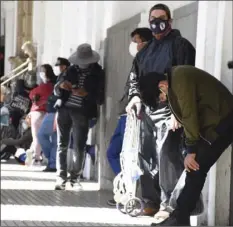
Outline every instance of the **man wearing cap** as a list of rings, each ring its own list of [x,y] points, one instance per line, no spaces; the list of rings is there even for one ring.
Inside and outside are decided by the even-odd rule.
[[[57,61],[55,65],[54,71],[55,75],[56,75],[60,76],[62,72],[63,73],[64,73],[70,65],[70,63],[68,59],[60,57],[59,58],[58,56]],[[58,79],[59,81],[59,76]]]
[[[104,98],[104,72],[101,66],[98,64],[100,57],[98,53],[92,49],[91,45],[85,43],[78,46],[76,52],[70,56],[69,60],[73,65],[69,67],[65,73],[63,73],[55,87],[55,95],[62,97],[63,91],[67,91],[69,95],[67,99],[58,110],[57,121],[58,145],[58,162],[57,171],[58,177],[56,183],[55,190],[64,190],[67,180],[67,153],[71,128],[73,129],[73,141],[72,164],[72,169],[69,170],[71,186],[75,189],[80,189],[79,179],[82,172],[82,168],[84,159],[84,152],[89,126],[89,120],[92,118],[97,117],[97,105],[102,105]]]

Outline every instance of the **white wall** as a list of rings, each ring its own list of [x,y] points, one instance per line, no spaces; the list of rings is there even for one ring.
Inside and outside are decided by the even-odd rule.
[[[3,7],[5,18],[5,74],[10,72],[11,68],[10,63],[9,65],[8,59],[10,56],[14,56],[16,52],[16,25],[17,1],[3,1]]]
[[[216,178],[216,209],[215,220],[216,220],[215,224],[224,226],[225,225],[229,225],[229,220],[230,216],[229,212],[230,204],[230,190],[231,168],[233,164],[231,162],[232,158],[230,157],[233,155],[231,146],[222,156],[218,162],[216,167],[217,171]],[[225,20],[223,29],[223,33],[222,54],[221,75],[220,79],[226,86],[229,90],[233,92],[233,77],[232,70],[228,69],[227,64],[228,61],[233,60],[233,52],[232,39],[233,41],[232,32],[233,25],[232,20],[232,1],[227,1],[225,7],[224,18]]]
[[[43,60],[52,63],[58,54],[67,58],[73,51],[75,51],[78,45],[84,42],[89,42],[97,50],[99,50],[101,41],[103,41],[106,36],[106,29],[124,20],[133,16],[138,13],[142,13],[142,19],[141,26],[148,26],[148,12],[151,7],[159,1],[102,1],[57,1],[53,2],[49,1],[41,3],[41,1],[34,1],[34,38],[38,45],[39,46],[43,46]],[[170,1],[165,1],[164,3],[169,5],[171,11],[192,1],[183,2],[181,1],[174,2]],[[39,39],[41,34],[45,34],[44,38]],[[44,25],[43,20],[47,20]],[[40,6],[43,3],[44,8]]]
[[[221,2],[215,1],[200,1],[199,6],[198,24],[197,33],[197,43],[196,66],[207,71],[220,80],[232,91],[232,72],[227,67],[227,62],[232,59],[232,2],[222,1]],[[208,224],[209,226],[218,225],[229,225],[230,189],[230,185],[231,153],[229,148],[221,157],[216,165],[212,167],[207,180],[204,191],[206,211],[202,217],[201,223],[204,219],[204,224]]]
[[[1,8],[1,21],[0,28],[1,26],[1,31],[0,35],[3,36],[4,34],[5,24],[4,23],[5,17],[3,8]]]

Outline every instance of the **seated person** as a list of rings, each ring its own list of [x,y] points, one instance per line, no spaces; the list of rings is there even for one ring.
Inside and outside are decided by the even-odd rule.
[[[30,118],[28,114],[25,119],[23,118],[20,123],[19,131],[19,135],[18,138],[14,139],[15,138],[6,138],[1,141],[1,145],[5,147],[3,151],[1,151],[2,155],[4,152],[6,156],[6,152],[7,154],[14,155],[16,160],[20,163],[22,164],[26,164],[32,160],[32,153],[28,152],[25,152],[29,149],[32,142],[31,125]]]

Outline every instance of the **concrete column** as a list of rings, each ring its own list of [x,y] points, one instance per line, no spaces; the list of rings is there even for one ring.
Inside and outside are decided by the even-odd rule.
[[[32,28],[32,32],[33,42],[37,48],[37,65],[43,64],[42,63],[42,56],[44,52],[44,46],[45,28],[45,2],[43,1],[34,1],[33,4],[33,19],[32,24],[33,24]]]
[[[224,29],[224,25],[229,24],[229,17],[226,21],[227,14],[226,16],[225,10],[227,9],[226,5],[226,1],[214,1],[210,2],[206,1],[200,1],[199,4],[198,18],[197,37],[196,67],[203,69],[213,75],[220,80],[222,80],[222,72],[225,67],[226,69],[226,64],[223,64],[223,57],[225,54],[223,46],[225,37],[229,32],[232,33],[232,27],[228,27],[228,31]],[[218,225],[228,225],[229,221],[229,201],[230,189],[229,168],[230,152],[225,152],[218,162],[218,164],[213,166],[210,171],[209,176],[205,185],[203,192],[205,203],[205,213],[197,219],[200,224],[208,224],[209,226]],[[221,177],[221,184],[218,183],[220,175]],[[220,170],[219,167],[219,163],[223,163]],[[221,196],[221,200],[217,198]],[[223,175],[223,170],[226,174]]]
[[[17,1],[5,1],[3,6],[5,10],[5,68],[5,74],[10,72],[11,70],[11,66],[8,61],[8,59],[10,56],[14,56],[16,53],[16,34],[17,28],[16,23],[17,19]]]

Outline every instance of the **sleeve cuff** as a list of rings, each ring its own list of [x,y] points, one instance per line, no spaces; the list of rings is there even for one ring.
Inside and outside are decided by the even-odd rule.
[[[140,98],[140,94],[139,93],[135,93],[131,95],[130,95],[128,99],[128,101],[129,103],[132,99],[133,98],[136,96],[139,98]]]
[[[187,154],[195,154],[197,151],[197,145],[195,144],[191,145],[187,145],[186,143],[186,150]]]

